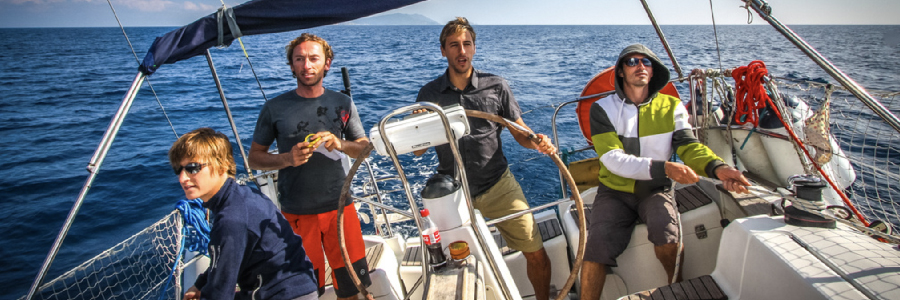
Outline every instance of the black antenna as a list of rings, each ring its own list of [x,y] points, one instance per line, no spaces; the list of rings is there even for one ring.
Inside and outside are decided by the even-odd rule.
[[[343,93],[347,95],[352,98],[351,85],[350,86],[349,74],[348,70],[346,67],[342,67],[341,70],[342,75],[343,83],[345,89],[341,91]]]

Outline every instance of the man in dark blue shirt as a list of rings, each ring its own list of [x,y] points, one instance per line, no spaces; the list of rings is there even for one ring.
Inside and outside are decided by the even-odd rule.
[[[448,62],[448,68],[444,74],[421,88],[416,101],[428,101],[442,106],[461,105],[466,109],[476,110],[501,116],[527,128],[521,117],[521,111],[506,81],[500,76],[477,71],[472,65],[472,59],[475,52],[475,32],[466,19],[459,17],[445,25],[440,36],[441,52]],[[496,218],[529,209],[528,203],[521,188],[509,170],[507,161],[503,151],[500,137],[502,126],[491,121],[469,117],[470,134],[459,139],[458,144],[474,205],[486,218]],[[549,287],[551,279],[550,259],[543,247],[542,239],[532,214],[528,214],[496,224],[509,247],[522,252],[527,261],[527,274],[535,292],[535,298],[539,300],[549,299]],[[556,149],[547,136],[539,134],[540,142],[535,144],[524,134],[511,129],[512,135],[520,145],[548,154],[556,153]],[[435,147],[439,162],[438,173],[452,175],[455,169],[453,157],[448,144]],[[421,150],[414,153],[420,155],[427,150]]]
[[[194,285],[184,295],[184,299],[259,299],[310,300],[317,299],[317,286],[312,264],[304,251],[302,239],[292,231],[290,225],[271,201],[260,193],[235,182],[236,167],[232,155],[232,147],[226,136],[209,128],[200,128],[182,136],[174,143],[169,152],[169,160],[188,199],[201,199],[213,215],[210,234],[209,251],[211,261],[208,269],[198,277]],[[236,284],[240,291],[235,291]]]

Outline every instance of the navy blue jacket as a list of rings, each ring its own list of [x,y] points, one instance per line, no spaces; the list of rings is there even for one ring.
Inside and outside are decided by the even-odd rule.
[[[202,204],[214,214],[210,235],[209,252],[211,260],[209,269],[198,277],[195,286],[200,289],[202,299],[291,299],[317,291],[317,285],[313,270],[313,266],[306,255],[300,237],[294,233],[289,224],[273,203],[265,196],[245,186],[239,185],[232,178],[228,178],[222,188],[208,201]],[[235,294],[235,283],[240,287],[241,292]]]

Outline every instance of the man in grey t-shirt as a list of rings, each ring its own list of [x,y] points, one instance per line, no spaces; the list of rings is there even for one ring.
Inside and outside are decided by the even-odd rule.
[[[441,52],[448,62],[448,68],[444,74],[421,88],[416,101],[427,101],[443,106],[458,104],[465,108],[498,115],[514,121],[523,127],[528,128],[521,118],[521,111],[506,81],[499,76],[475,70],[471,63],[475,50],[475,32],[465,18],[458,18],[445,25],[440,36]],[[475,207],[487,218],[496,218],[529,209],[528,203],[521,188],[509,170],[507,161],[502,149],[500,134],[503,127],[491,121],[469,117],[471,135],[460,138],[458,144]],[[509,247],[522,252],[527,264],[527,274],[535,292],[535,298],[539,300],[549,299],[549,287],[551,279],[550,260],[543,246],[541,235],[531,213],[496,224]],[[519,145],[548,154],[556,153],[556,149],[547,136],[539,134],[541,141],[535,144],[524,134],[510,130]],[[447,144],[435,147],[439,162],[438,173],[454,175],[454,160]],[[421,150],[414,153],[420,155],[427,150]]]
[[[295,233],[302,237],[304,247],[316,271],[320,295],[324,290],[325,256],[333,270],[332,276],[336,295],[340,299],[357,299],[358,292],[349,275],[340,253],[340,246],[337,236],[337,211],[340,194],[346,174],[341,161],[346,154],[356,158],[369,143],[354,104],[348,96],[323,88],[322,80],[330,68],[333,57],[332,49],[325,40],[305,32],[286,47],[288,64],[297,82],[297,88],[274,98],[266,103],[261,110],[254,133],[249,158],[251,168],[265,170],[279,170],[278,192],[282,211]],[[353,269],[365,285],[370,284],[365,257],[365,247],[355,209],[352,203],[344,208],[344,234]],[[271,154],[267,151],[273,142],[277,141],[279,154]]]

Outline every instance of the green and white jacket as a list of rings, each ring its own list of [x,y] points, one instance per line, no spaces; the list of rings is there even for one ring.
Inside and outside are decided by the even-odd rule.
[[[725,163],[707,147],[698,141],[691,130],[687,111],[678,98],[652,91],[655,96],[639,105],[622,97],[620,92],[596,101],[590,109],[591,137],[600,162],[599,180],[604,185],[614,190],[631,193],[640,192],[651,192],[671,185],[671,180],[665,175],[664,165],[674,151],[686,165],[693,169],[698,175],[710,177],[714,169]]]

